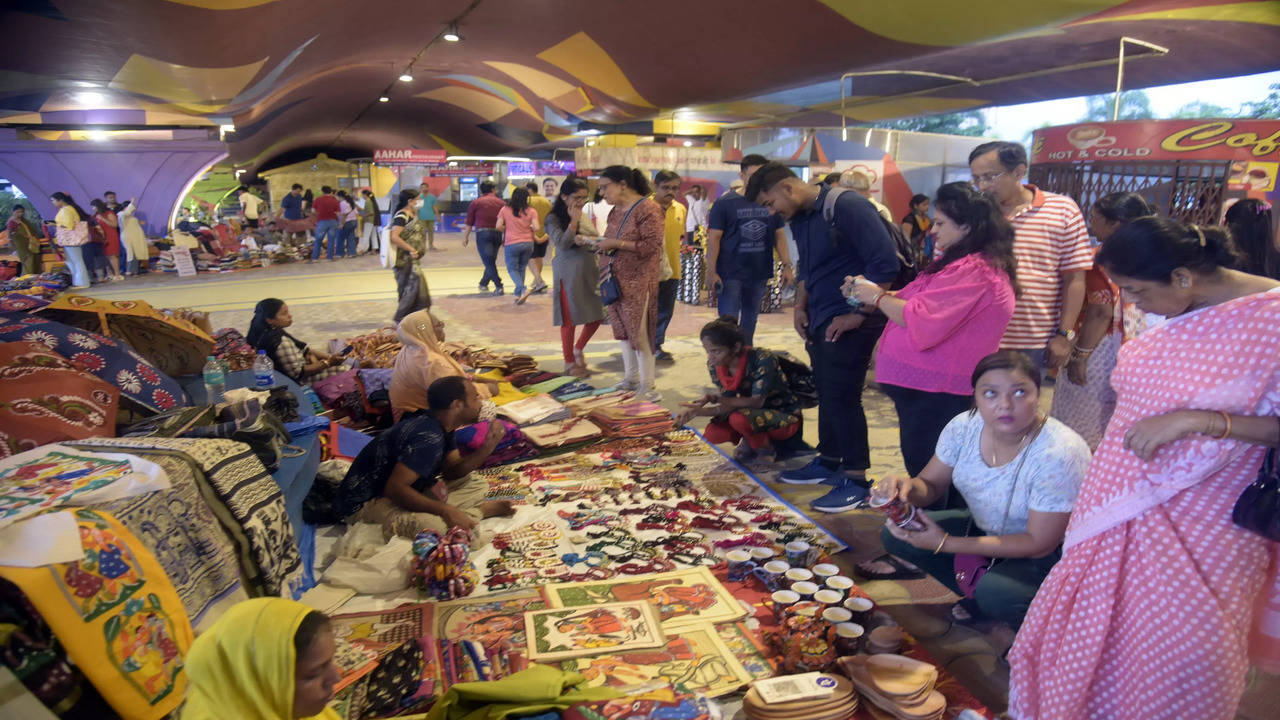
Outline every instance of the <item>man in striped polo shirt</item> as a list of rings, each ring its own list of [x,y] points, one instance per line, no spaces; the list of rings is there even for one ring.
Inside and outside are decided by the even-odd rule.
[[[1074,325],[1085,300],[1085,274],[1093,263],[1087,227],[1077,204],[1067,196],[1046,192],[1022,181],[1027,169],[1027,154],[1022,144],[998,141],[980,144],[970,153],[969,160],[974,186],[995,200],[1014,227],[1016,234],[1014,248],[1020,292],[1013,316],[1000,344],[1001,349],[1019,350],[1029,355],[1042,369],[1061,367],[1069,357],[1074,340]]]

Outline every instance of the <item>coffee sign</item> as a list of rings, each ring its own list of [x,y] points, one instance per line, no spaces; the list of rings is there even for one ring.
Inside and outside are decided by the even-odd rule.
[[[1031,163],[1079,162],[1098,160],[1221,160],[1271,162],[1280,161],[1280,120],[1183,119],[1175,120],[1086,123],[1037,129],[1033,135]]]

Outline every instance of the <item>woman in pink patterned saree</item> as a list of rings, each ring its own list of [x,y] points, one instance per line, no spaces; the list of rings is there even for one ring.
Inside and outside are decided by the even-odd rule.
[[[1068,526],[1062,558],[1040,588],[1011,651],[1010,715],[1021,720],[1064,720],[1114,718],[1224,720],[1235,717],[1250,661],[1273,671],[1280,665],[1280,586],[1277,582],[1277,545],[1232,524],[1231,513],[1235,501],[1256,476],[1268,446],[1277,446],[1280,430],[1280,283],[1228,269],[1236,260],[1230,240],[1220,228],[1189,226],[1165,218],[1147,217],[1134,221],[1107,240],[1096,259],[1141,309],[1170,317],[1169,322],[1124,345],[1112,381],[1118,395],[1117,407],[1089,469]]]

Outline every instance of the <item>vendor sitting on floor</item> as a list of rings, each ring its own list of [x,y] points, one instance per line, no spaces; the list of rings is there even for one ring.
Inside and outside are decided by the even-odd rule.
[[[435,380],[427,390],[429,409],[407,413],[392,427],[372,440],[356,457],[339,488],[338,514],[350,521],[381,524],[386,538],[396,535],[412,539],[425,528],[442,534],[454,526],[472,531],[473,548],[484,544],[475,527],[480,519],[513,514],[514,508],[509,501],[483,501],[488,489],[486,479],[468,476],[490,456],[504,435],[503,423],[491,423],[483,446],[463,459],[452,440],[454,431],[479,420],[480,401],[475,384],[455,375]]]
[[[705,439],[713,443],[737,442],[734,457],[741,462],[753,461],[762,453],[773,455],[776,461],[795,455],[792,440],[799,441],[802,409],[781,371],[777,357],[768,350],[746,346],[744,332],[732,316],[723,316],[702,327],[700,337],[707,354],[710,375],[720,393],[707,395],[697,401],[681,403],[687,409],[678,415],[677,424],[684,424],[697,415],[712,417],[704,432]]]
[[[925,529],[911,532],[887,521],[881,537],[889,555],[857,566],[858,573],[868,579],[906,578],[912,569],[903,560],[913,563],[960,595],[966,594],[957,580],[957,555],[975,555],[994,562],[965,598],[952,609],[952,619],[958,622],[981,620],[1003,621],[1017,631],[1041,583],[1059,558],[1068,520],[1090,459],[1090,451],[1083,439],[1066,425],[1039,412],[1040,370],[1025,353],[1001,350],[980,360],[972,375],[976,408],[954,417],[941,433],[934,456],[917,478],[887,477],[873,490],[873,496],[894,498],[920,508],[945,495],[953,482],[968,508],[917,513]]]
[[[266,298],[257,304],[245,339],[256,350],[264,350],[278,371],[300,384],[308,384],[342,372],[346,369],[339,367],[345,358],[316,350],[289,334],[285,329],[292,325],[292,317],[288,306],[284,301],[276,298]]]
[[[426,309],[407,314],[399,323],[397,335],[403,345],[396,358],[389,388],[389,394],[394,417],[397,421],[407,413],[428,408],[428,388],[434,381],[444,377],[471,377],[466,368],[451,356],[443,346],[445,339],[445,324]],[[482,403],[481,418],[488,419],[494,417],[496,408],[490,400],[500,387],[497,381],[477,380],[477,390]],[[518,397],[524,397],[513,387],[509,388]]]

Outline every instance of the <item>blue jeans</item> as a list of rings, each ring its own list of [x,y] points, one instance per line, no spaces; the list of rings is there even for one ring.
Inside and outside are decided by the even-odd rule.
[[[357,253],[357,242],[356,233],[357,221],[353,220],[345,222],[341,229],[341,241],[339,245],[339,255],[348,255],[354,257]]]
[[[502,289],[503,285],[496,266],[497,257],[503,241],[502,233],[494,229],[476,229],[476,248],[484,267],[484,272],[479,285],[487,287],[490,282],[494,283],[496,289]]]
[[[533,242],[522,242],[505,246],[505,261],[508,272],[514,284],[514,292],[516,296],[523,295],[525,288],[524,278],[526,270],[533,253]]]
[[[660,281],[658,285],[657,310],[658,315],[657,320],[655,347],[661,351],[664,342],[667,329],[673,317],[680,280],[672,278],[664,281]]]
[[[72,277],[72,285],[79,288],[88,287],[90,283],[90,276],[83,255],[83,246],[63,246],[62,250],[65,256],[66,265]]]
[[[339,228],[337,220],[321,220],[317,222],[315,233],[315,239],[311,256],[312,261],[318,259],[321,249],[325,244],[325,238],[328,237],[327,254],[327,259],[333,259],[339,239]]]
[[[762,299],[766,290],[767,280],[747,280],[732,278],[722,278],[720,291],[717,300],[717,308],[720,315],[728,315],[737,318],[748,345],[753,344],[753,338]]]

